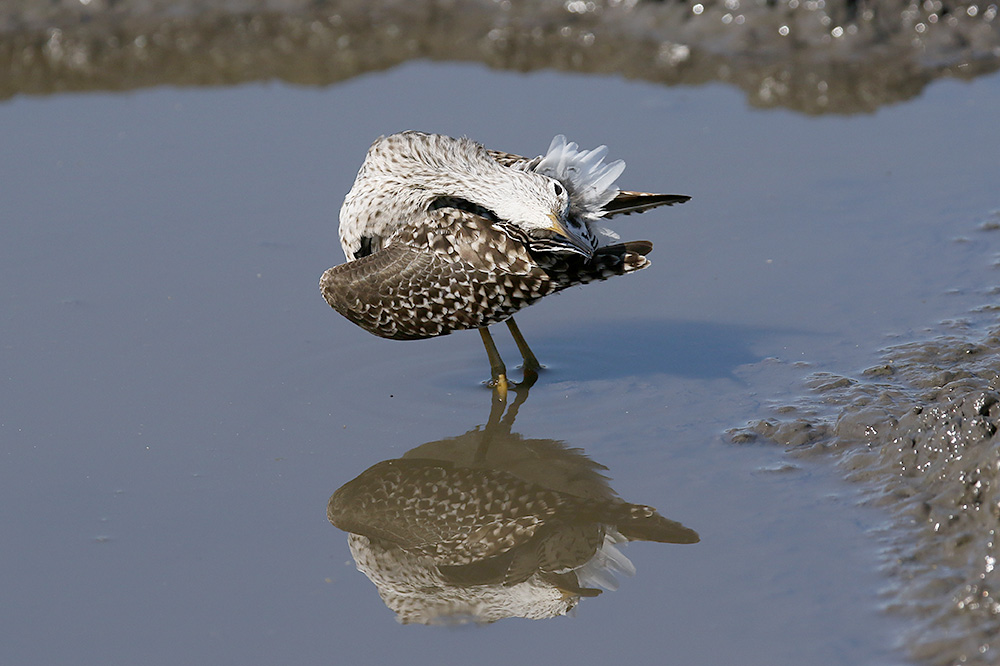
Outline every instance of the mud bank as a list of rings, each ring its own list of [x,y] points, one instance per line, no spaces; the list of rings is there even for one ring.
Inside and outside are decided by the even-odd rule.
[[[777,409],[775,418],[757,421],[730,433],[734,443],[771,442],[789,447],[793,456],[833,456],[849,480],[860,483],[865,500],[889,512],[890,523],[875,535],[884,546],[884,572],[890,580],[885,592],[887,610],[905,616],[911,625],[903,647],[915,661],[932,664],[996,664],[1000,647],[1000,573],[997,569],[1000,516],[1000,326],[981,337],[961,332],[962,324],[954,324],[956,330],[931,340],[896,346],[885,351],[884,362],[854,377],[822,373],[807,379],[811,395],[800,402]]]
[[[480,62],[494,68],[524,71],[552,68],[567,72],[612,74],[668,85],[721,82],[740,87],[755,106],[785,107],[812,114],[865,112],[918,95],[928,83],[939,77],[972,78],[1000,67],[1000,32],[996,3],[946,1],[869,3],[846,0],[799,1],[725,0],[642,2],[637,0],[496,2],[325,0],[237,0],[211,12],[191,0],[92,0],[14,0],[0,10],[0,69],[9,74],[0,81],[0,100],[20,94],[49,94],[67,91],[126,90],[159,85],[226,85],[275,79],[297,84],[323,86],[415,59]]]

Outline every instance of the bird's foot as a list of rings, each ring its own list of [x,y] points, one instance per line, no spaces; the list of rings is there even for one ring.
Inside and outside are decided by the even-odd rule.
[[[505,374],[496,374],[487,384],[493,389],[494,399],[506,403],[508,391],[510,384]]]

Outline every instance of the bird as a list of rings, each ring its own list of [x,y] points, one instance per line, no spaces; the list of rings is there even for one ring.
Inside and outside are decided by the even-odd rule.
[[[590,459],[551,440],[543,450],[555,456],[534,460],[535,478],[569,479],[576,488],[595,487],[598,496],[583,496],[528,481],[511,472],[481,463],[470,467],[448,460],[406,456],[377,463],[333,493],[327,505],[327,519],[336,527],[350,534],[349,545],[358,568],[375,583],[384,602],[406,622],[476,621],[487,622],[510,616],[540,618],[566,614],[582,597],[593,597],[617,587],[615,573],[635,574],[635,566],[616,546],[633,540],[689,545],[701,540],[697,532],[658,513],[654,507],[624,502],[607,484],[606,478],[579,480],[568,473],[597,466]]]
[[[646,269],[653,243],[644,240],[620,242],[618,236],[600,225],[605,218],[686,202],[689,196],[620,190],[614,183],[626,167],[623,161],[606,162],[607,146],[584,150],[561,134],[553,138],[546,153],[532,158],[488,148],[471,139],[410,130],[380,137],[372,143],[340,210],[339,236],[347,261],[324,272],[319,285],[327,303],[353,323],[380,337],[401,340],[423,339],[478,328],[491,366],[491,385],[504,399],[509,385],[506,368],[489,331],[491,325],[505,321],[521,354],[525,379],[536,377],[541,366],[513,319],[514,313],[548,295],[573,286]]]

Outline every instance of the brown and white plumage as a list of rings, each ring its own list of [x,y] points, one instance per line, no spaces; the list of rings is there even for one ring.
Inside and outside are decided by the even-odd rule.
[[[326,301],[348,319],[378,336],[395,339],[420,339],[472,328],[480,329],[491,361],[494,385],[505,391],[506,372],[486,327],[506,320],[525,359],[525,372],[534,372],[539,367],[511,318],[515,312],[549,294],[573,286],[646,268],[652,243],[640,241],[602,245],[598,220],[688,200],[687,196],[618,191],[613,182],[625,167],[621,161],[604,164],[605,147],[583,152],[559,135],[545,155],[530,159],[485,148],[470,140],[411,131],[380,138],[373,143],[341,210],[340,239],[348,261],[325,272],[320,285]]]
[[[350,533],[349,544],[358,568],[375,583],[384,602],[405,622],[490,621],[512,616],[540,618],[565,614],[582,598],[601,594],[600,588],[616,589],[615,573],[633,574],[636,568],[616,546],[631,540],[689,544],[700,541],[697,532],[661,515],[653,507],[625,502],[608,487],[600,496],[582,496],[529,481],[480,461],[470,467],[447,460],[412,457],[381,461],[337,490],[328,501],[327,516],[332,525]],[[566,456],[536,459],[532,466],[540,478],[574,472],[586,477],[588,468]]]

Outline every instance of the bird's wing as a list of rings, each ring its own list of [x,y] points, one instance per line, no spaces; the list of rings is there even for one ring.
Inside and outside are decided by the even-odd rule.
[[[435,335],[432,329],[424,331],[418,318],[423,312],[416,311],[416,303],[401,294],[418,288],[433,270],[434,254],[416,252],[402,244],[396,244],[360,258],[329,269],[322,276],[320,284],[324,298],[331,306],[351,321],[372,333],[383,337],[397,339],[416,339]],[[390,314],[393,308],[399,309],[405,307],[413,309],[413,326],[404,327]]]
[[[505,319],[517,310],[556,289],[548,277],[532,260],[528,249],[485,218],[470,212],[451,208],[441,208],[430,212],[418,222],[410,223],[398,229],[386,246],[370,255],[334,267],[325,272],[320,283],[323,296],[333,308],[358,325],[381,337],[397,339],[418,339],[446,334],[456,330],[482,327]]]
[[[650,262],[646,257],[652,250],[653,244],[649,241],[640,240],[624,242],[598,248],[589,260],[575,254],[537,253],[535,257],[540,268],[547,273],[556,284],[555,291],[581,284],[605,280],[615,276],[638,271],[649,266]]]
[[[551,518],[558,504],[558,495],[522,481],[509,473],[497,470],[457,467],[442,461],[411,458],[384,461],[373,466],[335,492],[328,503],[327,518],[340,529],[393,544],[402,549],[432,557],[436,563],[457,566],[496,556],[529,541],[541,525]]]
[[[665,194],[658,194],[629,191],[620,191],[615,198],[604,206],[605,218],[623,214],[640,213],[661,206],[687,202],[691,198],[685,195]]]
[[[420,339],[498,323],[547,295],[571,286],[602,280],[646,267],[649,263],[645,256],[653,247],[648,241],[636,241],[599,248],[590,259],[574,253],[537,251],[521,231],[461,209],[440,208],[399,228],[381,250],[327,270],[319,281],[324,298],[334,309],[356,324],[378,336],[395,339]]]

